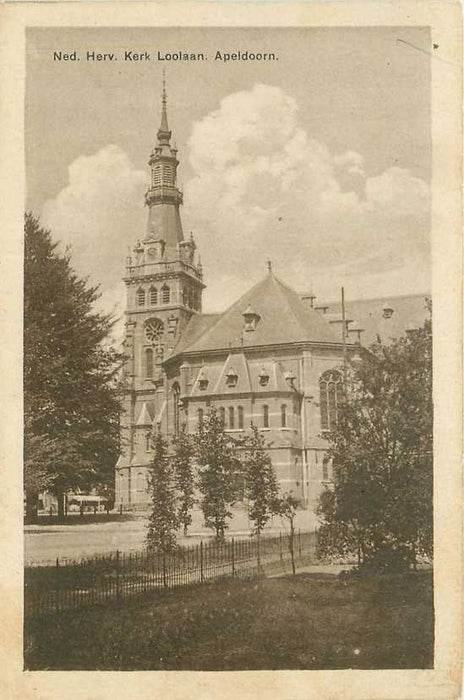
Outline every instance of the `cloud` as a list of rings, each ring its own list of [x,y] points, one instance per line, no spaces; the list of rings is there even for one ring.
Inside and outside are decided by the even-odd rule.
[[[269,256],[281,275],[295,286],[308,286],[308,282],[336,274],[359,283],[359,275],[379,279],[414,265],[426,281],[428,273],[429,247],[429,189],[426,183],[405,169],[393,167],[379,174],[366,174],[361,154],[351,151],[333,155],[327,146],[311,138],[299,125],[297,103],[278,88],[259,84],[252,89],[227,96],[216,110],[194,125],[189,143],[190,161],[195,175],[185,187],[185,202],[190,224],[195,228],[206,271],[213,270],[227,278],[241,280],[243,289],[264,272],[264,262]],[[232,302],[226,289],[222,296]]]
[[[99,304],[106,311],[114,310],[117,315],[124,311],[124,285],[122,281],[127,250],[144,231],[146,213],[141,205],[148,175],[143,171],[136,170],[125,152],[116,145],[109,145],[89,156],[81,156],[72,162],[68,170],[68,185],[54,198],[45,202],[41,217],[42,223],[51,230],[55,239],[59,239],[63,245],[71,245],[72,264],[80,276],[88,276],[91,283],[101,285],[102,297]]]
[[[297,289],[306,290],[312,285],[318,297],[334,298],[343,283],[349,297],[426,291],[429,287],[429,189],[426,183],[403,168],[392,167],[380,173],[366,173],[362,155],[351,150],[333,155],[328,146],[311,138],[299,123],[297,102],[280,89],[266,85],[255,85],[251,90],[234,93],[223,99],[218,109],[194,124],[188,147],[192,176],[185,186],[184,228],[194,230],[205,273],[205,311],[223,310],[265,274],[267,258],[271,258],[277,274]],[[145,232],[146,210],[142,204],[149,174],[136,169],[125,152],[117,145],[109,145],[93,154],[79,157],[70,164],[68,185],[42,208],[42,222],[52,230],[54,237],[72,246],[72,260],[77,272],[102,285],[101,307],[121,313],[124,308],[124,265],[127,251]]]

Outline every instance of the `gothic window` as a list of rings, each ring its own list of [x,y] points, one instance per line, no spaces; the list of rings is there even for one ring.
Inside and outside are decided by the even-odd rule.
[[[286,428],[287,426],[287,407],[286,405],[282,405],[281,408],[281,426],[282,428]]]
[[[263,427],[265,428],[269,428],[269,407],[266,405],[264,405],[263,408]]]
[[[165,163],[164,165],[164,169],[163,176],[164,174],[164,179],[167,183],[172,182],[173,178],[173,173],[172,166],[169,164]]]
[[[147,341],[152,342],[159,341],[163,334],[164,330],[164,326],[163,322],[159,319],[152,319],[146,323],[145,328],[145,336]]]
[[[153,170],[152,168],[152,187],[156,187],[161,185],[161,177],[162,173],[160,164],[157,164]]]
[[[188,306],[188,291],[186,287],[184,287],[182,291],[182,296],[183,304],[184,306]]]
[[[146,481],[144,476],[142,472],[137,473],[136,484],[136,490],[139,492],[143,492],[146,488]]]
[[[174,434],[177,435],[179,434],[180,424],[180,408],[179,404],[180,396],[180,389],[179,384],[175,383],[172,388],[173,396],[173,422]]]
[[[146,452],[150,452],[151,450],[151,437],[150,433],[147,433],[146,435],[145,446]]]
[[[153,351],[151,348],[147,348],[145,352],[145,374],[146,378],[152,378],[153,376]]]
[[[322,479],[324,482],[329,481],[330,476],[329,475],[330,460],[327,456],[323,459],[322,468]]]
[[[150,290],[150,297],[149,295],[150,301],[150,305],[154,306],[158,304],[158,291],[156,287],[152,287]]]
[[[225,409],[224,407],[220,407],[219,412],[221,424],[224,426],[225,424]]]
[[[170,303],[170,288],[169,286],[165,284],[161,289],[162,295],[162,300],[163,304],[167,304]]]
[[[238,427],[239,429],[243,429],[244,427],[244,415],[243,408],[244,407],[240,406],[238,408]]]
[[[234,429],[235,427],[235,414],[234,407],[229,407],[229,429]]]
[[[338,417],[338,407],[342,399],[343,390],[342,377],[338,371],[328,371],[323,374],[319,382],[320,388],[320,398],[321,426],[322,430],[331,430],[336,426]]]
[[[199,408],[197,411],[198,421],[198,425],[200,425],[203,423],[203,419],[204,415],[203,409]]]
[[[145,290],[141,288],[137,290],[136,296],[137,306],[144,306],[145,304]]]

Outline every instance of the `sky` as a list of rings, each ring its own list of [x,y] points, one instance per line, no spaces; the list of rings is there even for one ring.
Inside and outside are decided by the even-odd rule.
[[[29,28],[27,32],[26,127],[27,210],[31,210],[62,244],[71,246],[73,263],[78,273],[101,285],[103,307],[121,313],[124,308],[124,264],[128,249],[144,234],[147,212],[142,199],[148,185],[148,159],[159,123],[162,68],[166,65],[169,124],[179,150],[179,178],[184,194],[182,217],[185,235],[193,230],[205,273],[204,312],[221,311],[265,275],[269,258],[277,275],[298,291],[313,291],[321,301],[337,299],[344,284],[347,299],[429,292],[430,288],[430,82],[429,33],[427,28],[384,27],[380,28],[277,28],[273,29],[183,28]],[[156,52],[203,52],[209,60],[200,62],[123,61],[125,50]],[[274,52],[279,59],[271,62],[214,61],[216,51]],[[117,62],[85,61],[86,51],[115,53]],[[76,52],[81,61],[53,61],[53,51]]]

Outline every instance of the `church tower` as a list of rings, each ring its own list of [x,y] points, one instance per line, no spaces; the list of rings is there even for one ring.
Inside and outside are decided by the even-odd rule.
[[[162,364],[172,351],[193,315],[201,313],[203,283],[201,263],[197,257],[193,233],[184,238],[179,209],[183,200],[183,195],[177,184],[177,148],[171,144],[171,132],[168,125],[166,87],[163,79],[161,121],[156,136],[156,143],[150,155],[150,185],[144,199],[148,212],[145,236],[137,241],[126,260],[126,275],[124,279],[127,290],[125,353],[127,357],[125,410],[122,419],[123,452],[117,464],[116,504],[135,505],[146,501],[146,470],[151,458],[151,445],[148,435],[153,427],[167,433],[175,432],[176,426],[172,424],[178,413],[178,384],[164,372]]]

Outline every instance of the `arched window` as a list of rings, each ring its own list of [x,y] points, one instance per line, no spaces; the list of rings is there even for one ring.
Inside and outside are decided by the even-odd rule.
[[[165,284],[161,289],[162,295],[162,300],[163,304],[167,304],[170,303],[170,288],[169,286]]]
[[[286,405],[282,405],[281,408],[281,426],[282,428],[286,428],[287,426],[287,407]]]
[[[269,428],[269,407],[266,405],[264,405],[263,408],[263,427],[265,428]]]
[[[161,166],[162,165],[158,164],[152,169],[152,187],[156,187],[161,185]]]
[[[224,407],[220,407],[219,412],[220,420],[223,426],[225,425],[225,409]]]
[[[229,410],[229,429],[234,429],[235,427],[235,412],[234,407],[229,407],[228,412]]]
[[[244,427],[244,417],[243,408],[244,407],[240,406],[238,408],[238,427],[239,429],[243,429]]]
[[[138,492],[142,492],[146,490],[146,481],[144,476],[142,472],[137,473],[136,484],[136,489]]]
[[[184,287],[182,291],[182,301],[184,306],[188,306],[188,291],[186,287]]]
[[[158,291],[156,287],[151,287],[150,290],[149,297],[150,301],[150,305],[154,306],[158,304]]]
[[[151,348],[147,348],[145,352],[145,375],[148,379],[153,377],[153,351]]]
[[[174,434],[177,435],[179,434],[180,424],[180,408],[179,404],[180,396],[180,389],[179,384],[175,383],[172,388],[173,396],[173,422]]]
[[[151,450],[151,434],[147,432],[146,437],[145,448],[147,452],[150,452]]]
[[[189,289],[188,296],[188,306],[191,308],[193,308],[194,304],[194,297],[192,289]]]
[[[204,415],[203,409],[199,408],[197,411],[198,419],[198,425],[200,425],[203,423],[203,419]]]
[[[339,371],[328,371],[323,374],[319,382],[320,388],[320,398],[321,426],[322,430],[331,430],[336,426],[338,418],[338,408],[342,400],[343,390],[342,377]]]
[[[137,290],[136,296],[137,306],[144,306],[145,304],[145,290],[141,288]]]
[[[322,465],[322,479],[324,482],[329,481],[330,477],[330,470],[329,472],[330,466],[330,460],[328,457],[324,457]]]

